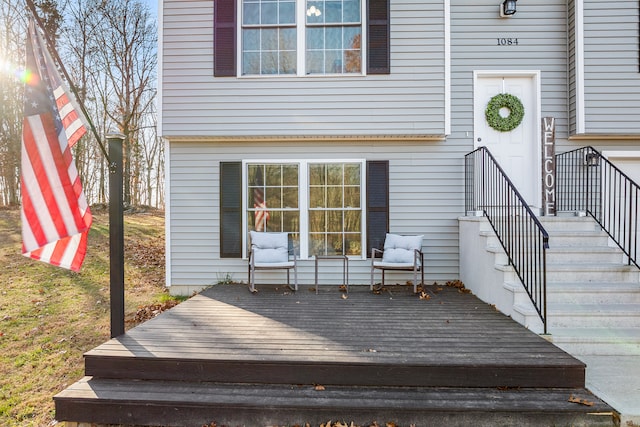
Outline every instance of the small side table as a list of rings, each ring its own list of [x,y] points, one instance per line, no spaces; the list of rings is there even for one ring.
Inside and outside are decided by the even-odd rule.
[[[343,260],[343,282],[346,287],[348,293],[349,286],[348,281],[348,257],[345,255],[316,255],[315,258],[315,286],[316,294],[318,294],[318,289],[319,285],[318,280],[318,274],[319,260]]]

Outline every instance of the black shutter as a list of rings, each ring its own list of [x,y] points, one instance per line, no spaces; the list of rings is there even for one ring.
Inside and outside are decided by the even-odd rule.
[[[367,257],[371,257],[371,248],[382,248],[389,224],[389,161],[367,161]]]
[[[368,37],[367,74],[390,74],[390,0],[368,0],[367,5],[367,23],[368,27],[367,32]]]
[[[214,76],[219,77],[228,77],[237,75],[236,68],[236,4],[237,0],[214,0]]]
[[[220,162],[220,254],[221,258],[240,258],[242,255],[241,246],[242,238],[241,234],[242,226],[242,187],[241,162]]]

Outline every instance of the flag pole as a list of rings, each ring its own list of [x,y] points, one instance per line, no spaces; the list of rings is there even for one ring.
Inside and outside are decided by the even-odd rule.
[[[66,79],[68,84],[76,99],[109,166],[109,222],[110,244],[110,296],[111,318],[111,338],[116,337],[125,333],[124,282],[124,218],[123,195],[123,148],[124,134],[110,134],[106,136],[109,146],[108,153],[77,91],[52,42],[44,29],[42,22],[38,16],[33,0],[25,0],[37,24],[42,31],[49,51],[53,55]]]
[[[68,84],[70,89],[73,93],[82,112],[100,148],[108,163],[111,163],[110,158],[94,125],[90,118],[83,101],[80,97],[75,86],[57,52],[53,43],[44,29],[44,25],[38,15],[34,4],[32,0],[26,0],[26,3],[30,10],[38,26],[42,31],[46,43],[49,49],[49,51],[54,57]]]

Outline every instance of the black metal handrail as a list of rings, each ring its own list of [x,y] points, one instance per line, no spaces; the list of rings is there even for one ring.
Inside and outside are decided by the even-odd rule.
[[[547,334],[546,260],[549,238],[548,234],[526,202],[486,147],[481,147],[465,156],[465,212],[480,212],[487,217],[517,275],[521,281],[544,326],[544,333]]]
[[[556,155],[556,179],[557,203],[558,211],[567,211],[584,212],[592,217],[620,248],[628,258],[628,263],[640,268],[638,264],[638,237],[640,187],[623,172],[604,157],[592,147],[589,146]]]

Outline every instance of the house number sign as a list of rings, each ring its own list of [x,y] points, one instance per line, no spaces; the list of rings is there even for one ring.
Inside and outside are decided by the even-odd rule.
[[[544,215],[556,216],[556,175],[555,152],[555,119],[552,117],[544,117],[541,124],[542,128],[542,189]]]
[[[497,38],[497,45],[500,46],[507,46],[518,45],[518,38]]]

